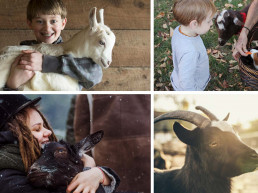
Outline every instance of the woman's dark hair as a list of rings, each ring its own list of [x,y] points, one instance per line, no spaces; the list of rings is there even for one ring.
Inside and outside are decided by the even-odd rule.
[[[33,135],[31,131],[27,125],[28,116],[27,109],[30,108],[35,110],[39,113],[43,120],[45,127],[51,131],[52,131],[52,135],[49,138],[50,141],[57,141],[57,139],[53,132],[53,130],[48,122],[44,116],[38,109],[38,107],[34,106],[30,106],[20,111],[16,114],[5,124],[5,130],[11,130],[13,133],[18,139],[19,147],[25,170],[27,172],[30,167],[39,157],[41,153],[41,148],[38,142],[38,141]]]

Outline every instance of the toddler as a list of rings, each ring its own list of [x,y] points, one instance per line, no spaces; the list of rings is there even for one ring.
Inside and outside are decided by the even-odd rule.
[[[212,19],[216,12],[216,8],[211,0],[175,0],[173,8],[173,12],[175,19],[181,24],[174,31],[171,42],[172,43],[173,63],[174,67],[173,71],[171,75],[171,82],[173,87],[175,91],[200,91],[204,90],[208,83],[210,79],[209,66],[209,59],[204,45],[200,35],[207,33],[212,25],[213,24]]]

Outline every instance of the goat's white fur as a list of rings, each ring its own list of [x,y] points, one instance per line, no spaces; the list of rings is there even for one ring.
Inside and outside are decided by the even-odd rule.
[[[227,13],[227,10],[224,10],[218,15],[217,20],[218,28],[221,30],[225,30],[224,24],[221,22],[225,22],[224,18],[224,14]]]
[[[105,68],[109,66],[112,61],[112,50],[115,43],[115,36],[108,26],[104,25],[103,9],[99,10],[100,16],[100,23],[97,22],[96,15],[96,9],[95,7],[90,10],[90,26],[81,31],[74,35],[71,39],[66,42],[57,45],[47,44],[42,43],[42,44],[30,46],[13,46],[5,47],[1,50],[0,59],[0,88],[3,88],[6,82],[10,72],[11,65],[17,56],[20,55],[22,50],[35,50],[41,52],[42,54],[56,56],[67,54],[71,54],[74,58],[80,58],[84,57],[91,58],[95,63],[100,64]],[[54,73],[47,73],[35,72],[34,77],[25,84],[20,87],[19,90],[33,90],[37,91],[48,90],[79,90],[78,82],[74,79],[68,76]],[[104,42],[104,45],[100,45],[100,41]]]
[[[235,133],[234,129],[233,128],[228,122],[224,121],[212,121],[211,123],[211,127],[216,127],[221,129],[221,130],[230,132]]]

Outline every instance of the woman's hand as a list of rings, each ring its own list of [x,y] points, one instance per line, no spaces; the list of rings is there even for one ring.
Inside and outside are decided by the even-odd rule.
[[[73,190],[73,193],[95,193],[101,182],[103,182],[103,175],[99,168],[98,168],[95,167],[91,169],[83,172],[81,172],[74,177],[74,178],[67,188],[66,192],[69,193],[71,193]]]
[[[243,28],[240,34],[234,50],[233,53],[233,57],[237,60],[238,57],[237,56],[238,52],[239,53],[243,56],[247,56],[246,51],[247,53],[247,47],[246,49],[248,39],[247,36],[248,32],[246,28]]]
[[[84,165],[84,167],[95,167],[96,165],[95,160],[93,158],[86,154],[83,154],[81,160],[83,161]]]

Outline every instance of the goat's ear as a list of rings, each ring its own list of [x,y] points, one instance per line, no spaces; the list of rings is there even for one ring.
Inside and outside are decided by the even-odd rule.
[[[97,8],[96,7],[92,7],[94,8],[91,8],[89,16],[90,26],[91,30],[94,30],[97,26],[98,25],[96,16],[96,12]]]
[[[233,22],[237,25],[239,26],[243,26],[245,24],[241,21],[235,16]]]
[[[213,19],[216,19],[219,14],[219,12],[216,12],[213,17]]]
[[[100,19],[100,23],[104,25],[104,9],[100,9],[99,12]]]
[[[175,122],[173,127],[174,131],[179,139],[184,143],[191,146],[196,146],[198,143],[200,136],[200,132],[199,134],[200,129],[198,128],[191,131],[182,126],[180,123],[176,122]]]
[[[102,131],[98,131],[90,135],[83,139],[77,144],[77,147],[79,150],[81,156],[81,153],[85,153],[89,151],[103,138],[104,132],[104,131],[100,130]]]
[[[224,17],[229,17],[230,14],[228,10],[226,12],[225,10]]]

